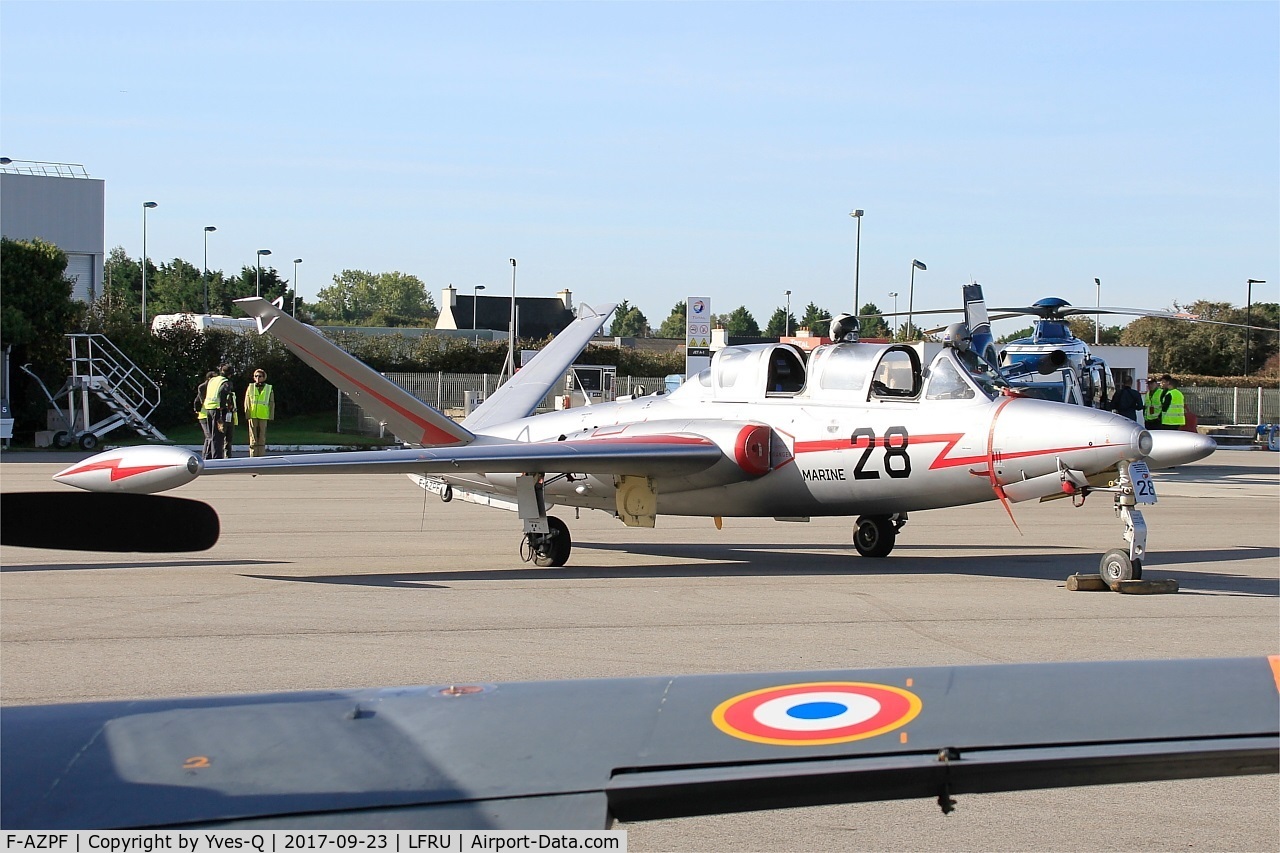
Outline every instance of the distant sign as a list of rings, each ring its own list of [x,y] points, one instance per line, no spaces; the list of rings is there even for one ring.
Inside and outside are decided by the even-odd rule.
[[[711,326],[711,300],[707,297],[689,297],[687,301],[686,320],[686,357],[700,357],[709,358],[710,354]]]

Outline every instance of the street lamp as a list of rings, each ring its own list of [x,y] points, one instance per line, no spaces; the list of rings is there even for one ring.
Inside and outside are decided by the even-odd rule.
[[[786,306],[784,318],[784,336],[789,337],[790,333],[789,318],[790,320],[790,299],[792,292],[791,290],[785,290],[786,302]]]
[[[851,210],[850,216],[857,220],[857,225],[855,249],[855,273],[854,314],[856,319],[859,312],[859,284],[860,262],[860,241],[861,219],[864,214],[864,210],[860,209]]]
[[[256,253],[257,257],[256,272],[256,280],[255,295],[261,298],[261,269],[262,257],[271,255],[271,250],[267,249],[259,249]]]
[[[1247,279],[1247,297],[1246,318],[1245,341],[1245,376],[1249,375],[1249,361],[1251,329],[1247,327],[1251,326],[1251,289],[1253,284],[1258,284],[1267,283],[1263,280]]]
[[[297,265],[303,262],[303,258],[294,258],[293,263],[294,267],[292,300],[291,315],[296,317],[297,287]]]
[[[917,259],[912,259],[911,276],[909,295],[908,322],[907,331],[914,336],[913,317],[914,272],[918,269],[922,271],[927,270],[926,264]]]
[[[515,258],[509,259],[512,269],[512,289],[509,332],[508,375],[508,381],[512,378],[515,370],[514,357],[514,350],[516,334],[516,270],[517,262]]]
[[[486,289],[485,285],[477,285],[473,287],[473,331],[478,329],[477,321],[478,313],[478,291]]]
[[[210,314],[209,305],[208,273],[207,256],[207,242],[208,234],[217,230],[215,226],[204,226],[204,250],[203,273],[204,305],[204,312],[206,315]]]
[[[894,291],[887,294],[894,300],[894,318],[895,322],[897,321],[898,301],[898,292]],[[891,334],[891,338],[893,337],[893,333],[892,328],[890,328]]]
[[[143,244],[141,270],[141,301],[142,323],[145,328],[147,321],[146,297],[147,295],[146,281],[147,251],[146,245],[147,239],[147,210],[156,208],[158,206],[157,202],[151,201],[143,202]]]
[[[1094,279],[1097,289],[1097,295],[1096,306],[1099,310],[1099,313],[1095,314],[1095,345],[1099,345],[1100,325],[1100,296],[1101,286],[1100,279],[1096,277]]]

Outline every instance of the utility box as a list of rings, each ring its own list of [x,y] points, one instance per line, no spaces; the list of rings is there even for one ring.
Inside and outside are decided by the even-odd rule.
[[[613,402],[616,398],[616,365],[573,365],[567,373],[564,382],[565,395],[569,398],[568,404],[558,403],[556,408],[586,405],[602,402]]]

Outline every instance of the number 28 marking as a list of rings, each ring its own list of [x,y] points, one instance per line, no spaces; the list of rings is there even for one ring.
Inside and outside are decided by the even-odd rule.
[[[864,450],[854,469],[854,480],[880,479],[880,472],[864,469],[873,450],[878,445],[884,448],[883,466],[886,474],[891,478],[905,478],[910,476],[911,464],[907,449],[909,445],[909,434],[904,426],[891,426],[885,430],[883,438],[878,441],[874,430],[864,427],[855,429],[851,436],[851,446],[857,448],[865,442]]]

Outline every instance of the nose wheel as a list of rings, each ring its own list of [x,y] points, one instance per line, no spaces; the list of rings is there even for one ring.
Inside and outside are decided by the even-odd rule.
[[[1142,576],[1142,565],[1140,559],[1131,559],[1127,551],[1120,549],[1113,549],[1104,554],[1100,562],[1099,572],[1104,583],[1110,585],[1117,582],[1131,580],[1140,580]]]

